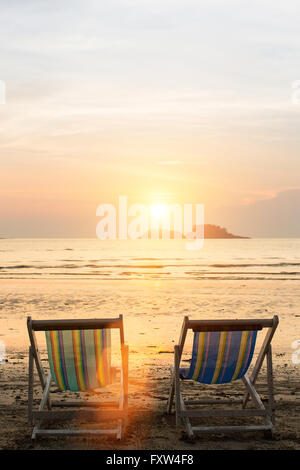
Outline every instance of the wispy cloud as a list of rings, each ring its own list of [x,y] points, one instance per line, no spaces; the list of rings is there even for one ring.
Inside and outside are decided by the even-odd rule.
[[[300,137],[299,128],[300,106],[292,103],[292,83],[300,78],[299,31],[300,2],[286,1],[254,0],[250,3],[218,0],[113,0],[100,2],[96,0],[55,0],[51,2],[15,0],[8,2],[0,1],[1,18],[0,41],[1,66],[0,77],[6,84],[6,104],[0,107],[0,143],[1,175],[6,175],[2,188],[2,204],[6,206],[5,195],[15,187],[16,173],[24,176],[18,190],[26,194],[28,177],[36,170],[30,181],[32,188],[44,186],[54,197],[57,183],[47,185],[50,166],[57,177],[70,179],[70,193],[76,188],[84,193],[86,181],[91,181],[98,167],[100,177],[112,186],[124,180],[124,188],[130,179],[130,187],[160,184],[163,188],[167,179],[174,181],[174,190],[190,191],[190,197],[201,197],[226,204],[235,201],[242,205],[273,198],[285,188],[294,188],[298,182],[300,170]],[[85,181],[73,184],[72,171],[80,174],[87,168]],[[93,194],[99,194],[99,185],[97,180]]]
[[[164,166],[173,165],[180,165],[184,164],[184,161],[172,160],[169,160],[165,161],[158,161],[157,164],[160,165]]]

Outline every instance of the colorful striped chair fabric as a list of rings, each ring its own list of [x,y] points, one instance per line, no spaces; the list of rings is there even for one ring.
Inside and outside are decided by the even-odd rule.
[[[215,331],[205,332],[195,332],[194,335],[192,357],[189,369],[180,369],[180,374],[183,379],[191,379],[201,383],[210,384],[218,384],[227,383],[241,378],[246,374],[252,359],[256,343],[257,331],[225,331],[219,332]]]
[[[54,382],[61,390],[80,391],[86,391],[102,387],[108,385],[111,381],[111,329],[100,329],[90,330],[79,330],[45,331],[50,369]]]

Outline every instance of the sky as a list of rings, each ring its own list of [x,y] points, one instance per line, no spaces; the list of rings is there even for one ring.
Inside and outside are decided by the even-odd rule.
[[[205,222],[224,226],[238,234],[256,237],[300,237],[300,40],[299,29],[300,5],[298,1],[278,1],[154,0],[59,0],[48,1],[34,0],[0,0],[0,81],[5,84],[5,104],[0,104],[0,237],[96,237],[96,209],[100,203],[116,203],[120,195],[126,195],[130,203],[203,203],[205,207]]]

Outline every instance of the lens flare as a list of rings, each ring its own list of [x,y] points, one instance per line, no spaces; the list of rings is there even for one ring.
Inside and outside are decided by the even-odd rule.
[[[155,204],[150,206],[151,216],[155,218],[159,218],[163,216],[166,212],[166,205],[164,204]]]

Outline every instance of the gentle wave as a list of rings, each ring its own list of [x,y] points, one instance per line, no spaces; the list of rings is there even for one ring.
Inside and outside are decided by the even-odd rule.
[[[159,280],[228,280],[271,280],[275,282],[281,280],[300,280],[300,239],[291,239],[223,240],[208,240],[201,250],[186,250],[185,244],[161,240],[157,241],[112,241],[100,244],[98,240],[80,239],[3,240],[1,245],[0,262],[0,279],[53,279],[75,280],[82,279],[109,280],[140,280],[144,279]]]
[[[228,281],[294,281],[299,281],[300,277],[282,277],[250,276],[236,276],[238,277],[218,275],[220,276],[188,276],[190,277],[183,276],[169,277],[164,275],[152,273],[151,275],[136,274],[131,276],[122,274],[118,276],[117,274],[112,275],[110,274],[100,273],[97,275],[84,275],[81,273],[76,273],[75,277],[70,277],[61,272],[59,275],[54,274],[56,280],[76,279],[77,280],[103,280],[118,281],[151,280],[155,279],[158,280],[169,280],[176,281],[193,280]],[[0,279],[9,280],[28,280],[41,279],[41,278],[37,272],[34,276],[27,276],[23,275],[13,276],[0,276]],[[42,279],[51,279],[47,277],[42,277]],[[52,272],[48,274],[51,276]]]
[[[20,264],[5,266],[0,266],[0,270],[34,269],[72,269],[95,268],[120,268],[124,269],[128,268],[133,269],[159,269],[175,267],[178,268],[225,268],[243,268],[266,267],[271,267],[276,268],[294,266],[292,267],[300,266],[300,262],[282,262],[278,263],[249,263],[245,264],[235,263],[201,264],[200,263],[196,264],[184,263],[172,264],[168,263],[164,264],[127,264],[103,264],[99,263],[77,264],[72,263],[68,264],[44,265],[28,264],[30,265]]]
[[[292,262],[288,261],[290,262],[270,263],[260,263],[234,264],[230,263],[218,264],[213,264],[209,266],[222,268],[225,267],[275,267],[294,266],[300,266],[300,262]]]

